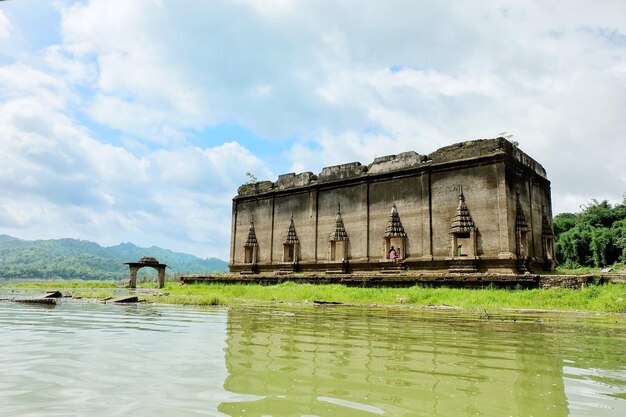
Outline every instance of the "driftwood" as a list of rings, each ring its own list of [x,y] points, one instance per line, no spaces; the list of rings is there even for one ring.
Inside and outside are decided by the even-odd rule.
[[[13,300],[14,302],[31,304],[52,305],[56,305],[56,300],[52,298],[34,298],[32,299],[15,299]]]
[[[112,300],[111,301],[111,302],[118,303],[134,303],[139,301],[138,297],[136,296],[124,296],[126,297],[122,297]]]
[[[340,302],[322,301],[316,301],[318,300],[312,302],[317,305],[339,305],[344,304]]]
[[[62,297],[62,293],[59,291],[48,291],[47,293],[40,298],[58,298]]]

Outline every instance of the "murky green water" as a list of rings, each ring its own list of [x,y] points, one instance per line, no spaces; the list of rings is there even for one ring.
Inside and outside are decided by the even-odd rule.
[[[617,316],[579,316],[571,318],[552,316],[498,316],[489,318],[448,312],[317,307],[276,309],[266,308],[199,309],[144,305],[122,306],[65,302],[51,308],[0,302],[0,416],[376,416],[626,416],[626,318]]]

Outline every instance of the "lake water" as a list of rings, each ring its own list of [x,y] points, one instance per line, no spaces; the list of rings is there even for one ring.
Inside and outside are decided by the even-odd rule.
[[[65,301],[54,307],[0,302],[0,416],[91,416],[168,416],[498,416],[626,416],[626,320],[624,316],[486,315],[453,312],[354,308],[341,307],[227,308],[206,309],[150,305],[116,305]]]

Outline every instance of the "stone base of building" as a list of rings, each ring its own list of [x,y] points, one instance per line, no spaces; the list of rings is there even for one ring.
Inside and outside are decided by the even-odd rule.
[[[421,273],[483,273],[516,275],[517,274],[530,274],[542,271],[551,271],[554,267],[553,263],[547,263],[530,258],[522,261],[517,259],[507,258],[491,258],[487,259],[475,257],[456,257],[454,258],[436,259],[408,258],[402,261],[378,260],[365,260],[337,262],[313,262],[279,263],[237,264],[229,265],[230,271],[234,273],[253,274],[271,273],[286,274],[296,272],[327,272],[340,274],[361,273],[392,273],[406,271]]]
[[[449,259],[449,272],[454,273],[474,273],[479,271],[479,259],[474,257],[470,258],[466,258],[458,257],[460,258]]]
[[[502,288],[545,288],[554,287],[583,288],[589,284],[621,283],[626,282],[626,275],[605,275],[601,274],[593,275],[553,275],[519,274],[469,273],[418,273],[406,271],[397,274],[373,273],[363,273],[335,274],[322,272],[318,273],[312,272],[292,274],[262,273],[255,275],[232,273],[220,275],[192,275],[180,277],[181,283],[214,283],[275,285],[285,282],[291,282],[315,284],[340,284],[348,286],[371,287],[407,287],[416,285],[433,286],[477,288],[491,286]]]

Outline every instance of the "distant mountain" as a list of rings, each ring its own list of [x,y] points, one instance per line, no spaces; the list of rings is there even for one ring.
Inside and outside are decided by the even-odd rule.
[[[176,274],[222,272],[227,270],[227,262],[216,258],[202,259],[189,254],[176,252],[158,247],[143,248],[130,243],[124,243],[106,248],[89,241],[65,238],[61,239],[28,241],[5,235],[0,235],[0,278],[45,278],[111,280],[124,279],[128,277],[128,267],[123,263],[136,261],[145,256],[155,257],[162,263],[169,265],[168,273]],[[150,268],[145,268],[140,271],[145,275],[156,273]]]

